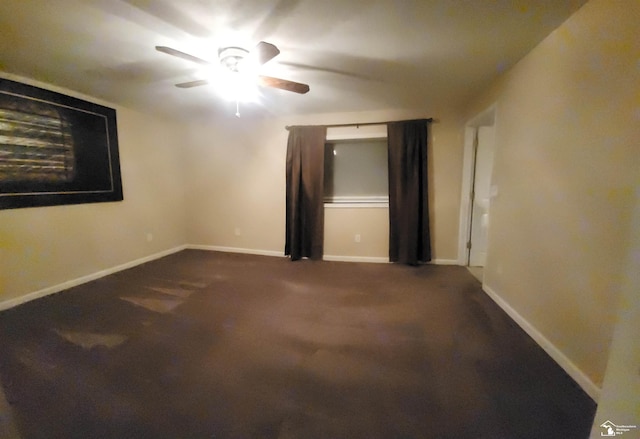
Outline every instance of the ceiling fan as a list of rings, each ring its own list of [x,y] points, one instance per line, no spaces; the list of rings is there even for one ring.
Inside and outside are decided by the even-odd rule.
[[[255,48],[251,51],[238,47],[223,47],[218,50],[218,59],[221,65],[225,70],[234,74],[239,74],[250,67],[251,62],[259,66],[269,61],[278,55],[280,51],[275,45],[262,41],[257,44]],[[309,91],[309,85],[279,78],[260,75],[256,75],[256,80],[259,85],[293,92],[303,94]],[[209,66],[210,62],[197,57],[166,46],[155,46],[156,50],[160,52],[202,65]],[[190,88],[209,84],[211,80],[203,79],[188,82],[178,83],[175,87],[184,88]]]

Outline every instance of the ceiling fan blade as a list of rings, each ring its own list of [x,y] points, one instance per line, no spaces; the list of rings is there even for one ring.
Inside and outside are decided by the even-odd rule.
[[[155,46],[156,50],[163,53],[184,59],[193,62],[204,65],[209,65],[209,62],[197,57],[166,46]]]
[[[377,80],[368,75],[356,73],[345,70],[334,68],[326,67],[322,67],[299,63],[289,62],[279,62],[280,65],[291,67],[298,69],[336,74],[341,76],[350,77],[372,81]]]
[[[309,85],[283,79],[265,76],[258,76],[258,82],[260,85],[290,91],[301,94],[305,94],[310,90]]]
[[[209,81],[207,80],[195,80],[197,81],[193,81],[175,84],[176,87],[183,88],[190,88],[205,85],[209,83]]]
[[[273,44],[262,41],[255,46],[252,54],[254,54],[259,64],[261,65],[267,62],[277,56],[281,51]]]

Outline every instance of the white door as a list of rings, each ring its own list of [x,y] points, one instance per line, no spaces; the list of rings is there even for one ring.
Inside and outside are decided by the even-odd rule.
[[[476,152],[472,209],[471,230],[469,261],[469,266],[484,266],[486,258],[490,200],[492,166],[493,162],[494,149],[495,127],[493,126],[481,126],[478,128]]]

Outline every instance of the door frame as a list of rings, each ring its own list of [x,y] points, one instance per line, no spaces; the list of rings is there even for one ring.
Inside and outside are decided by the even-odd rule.
[[[472,202],[473,180],[475,172],[475,158],[477,143],[477,131],[480,126],[487,126],[496,125],[497,102],[493,104],[473,117],[465,124],[464,133],[464,145],[462,174],[460,214],[459,224],[458,245],[458,264],[462,266],[469,266],[469,251],[467,245],[469,241],[471,230]]]

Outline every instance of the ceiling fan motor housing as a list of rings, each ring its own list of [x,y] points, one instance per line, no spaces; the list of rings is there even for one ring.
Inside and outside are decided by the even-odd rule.
[[[229,70],[233,72],[238,72],[240,63],[249,53],[248,51],[242,48],[238,47],[227,47],[219,49],[218,54],[220,64]]]

